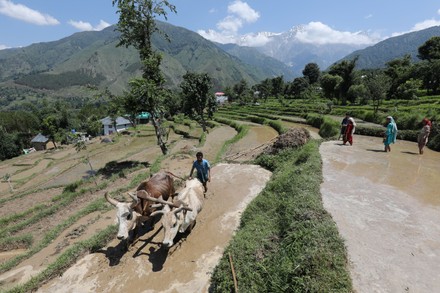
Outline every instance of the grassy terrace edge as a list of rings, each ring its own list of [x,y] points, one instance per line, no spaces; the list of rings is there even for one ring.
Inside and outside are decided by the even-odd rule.
[[[264,155],[257,159],[257,163],[273,172],[273,176],[264,189],[250,204],[243,213],[238,231],[226,249],[220,262],[215,269],[212,276],[211,292],[234,292],[234,287],[228,255],[232,255],[240,292],[352,292],[352,285],[348,269],[346,249],[333,220],[324,208],[320,191],[320,185],[322,181],[322,167],[318,141],[311,141],[303,147],[284,151],[276,155]]]

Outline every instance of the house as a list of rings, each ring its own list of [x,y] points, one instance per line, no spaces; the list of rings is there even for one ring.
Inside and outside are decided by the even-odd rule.
[[[38,151],[43,150],[50,149],[55,147],[53,143],[54,142],[49,141],[49,138],[40,133],[34,137],[31,141],[31,145],[34,149]]]
[[[118,132],[126,130],[127,128],[131,126],[131,122],[125,118],[120,116],[116,118],[116,129],[114,128],[114,124],[112,119],[108,116],[100,120],[103,126],[103,133],[104,135],[108,135],[114,133],[115,131]]]
[[[216,103],[220,105],[227,103],[225,102],[228,102],[228,96],[227,96],[222,92],[217,92],[215,93]]]

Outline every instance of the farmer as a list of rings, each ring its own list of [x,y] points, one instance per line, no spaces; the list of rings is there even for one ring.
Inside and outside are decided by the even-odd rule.
[[[418,136],[418,140],[419,154],[423,154],[424,150],[425,145],[426,146],[431,129],[432,124],[431,121],[426,118],[424,118],[422,122],[423,126],[419,135]]]
[[[383,141],[384,143],[385,148],[385,152],[389,152],[391,151],[390,144],[396,142],[397,132],[398,131],[397,126],[392,116],[387,116],[386,119],[386,126],[387,128],[385,132]]]
[[[344,141],[345,138],[346,129],[348,122],[349,117],[350,119],[349,113],[346,113],[344,118],[343,119],[341,123],[340,134],[338,138],[338,141],[341,137],[341,135]]]
[[[204,159],[203,158],[203,154],[202,152],[198,152],[195,157],[198,158],[194,161],[190,172],[189,179],[192,179],[192,175],[195,168],[197,171],[197,177],[199,181],[203,184],[204,188],[204,192],[206,193],[208,189],[207,188],[207,182],[211,182],[210,169],[210,165],[208,161]]]

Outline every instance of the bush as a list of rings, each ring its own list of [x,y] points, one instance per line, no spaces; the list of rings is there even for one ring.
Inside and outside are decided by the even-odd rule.
[[[307,124],[308,124],[316,128],[320,128],[322,124],[324,119],[322,115],[312,114],[307,114],[306,118]]]
[[[438,134],[434,136],[429,140],[427,147],[435,151],[440,151],[440,134]]]
[[[321,126],[319,131],[319,135],[323,138],[328,138],[333,137],[339,134],[340,132],[340,124],[336,121],[330,118],[326,117],[324,117],[323,122]]]

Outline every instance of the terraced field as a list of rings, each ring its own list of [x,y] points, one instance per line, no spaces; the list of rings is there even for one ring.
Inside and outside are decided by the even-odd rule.
[[[118,247],[119,242],[115,240],[114,212],[102,197],[106,191],[120,200],[128,200],[123,193],[133,189],[151,174],[160,170],[169,170],[181,177],[187,176],[196,150],[203,150],[205,157],[213,163],[228,162],[250,162],[271,141],[291,123],[266,119],[264,125],[250,121],[243,124],[239,119],[233,127],[219,121],[200,142],[202,135],[201,129],[195,125],[174,123],[169,139],[171,154],[162,157],[159,147],[155,144],[153,127],[147,126],[132,130],[130,134],[111,137],[114,141],[106,144],[99,138],[95,138],[88,143],[86,150],[78,152],[71,146],[63,146],[58,149],[33,153],[2,162],[0,166],[0,177],[10,174],[10,182],[0,182],[0,236],[0,291],[22,292],[33,291],[49,280],[61,274],[81,257],[91,252],[93,256],[104,247]],[[243,190],[243,195],[237,196],[236,213],[240,213],[250,200],[248,196],[255,197],[269,178],[265,175],[265,179],[258,179],[262,184],[258,188],[250,186],[252,195]],[[213,183],[213,189],[209,195],[212,199],[214,206],[222,205],[221,194],[225,182]],[[237,179],[249,173],[253,176],[260,176],[257,170],[250,172],[243,166],[234,171]],[[223,240],[223,247],[231,237],[238,222],[238,217]],[[129,252],[119,260],[127,263],[132,260]],[[219,120],[228,118],[227,114],[218,116]],[[215,181],[217,167],[213,168],[213,177]],[[144,247],[138,245],[139,251],[147,252]],[[248,179],[249,184],[257,179],[253,177]],[[223,248],[219,246],[217,260]],[[242,125],[241,130],[236,127],[239,121]],[[166,263],[173,264],[173,260],[169,259]],[[108,256],[111,264],[113,255]],[[221,179],[221,171],[216,176]],[[248,153],[249,148],[254,152]],[[215,263],[211,263],[210,270]]]

